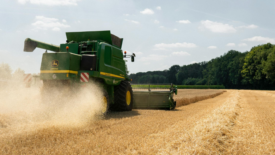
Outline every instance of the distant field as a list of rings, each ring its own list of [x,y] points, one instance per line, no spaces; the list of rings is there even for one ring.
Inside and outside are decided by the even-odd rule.
[[[222,85],[176,85],[178,89],[224,89],[226,88]],[[150,88],[155,89],[155,88],[166,89],[170,88],[170,85],[150,85]],[[135,88],[141,89],[145,89],[149,88],[149,85],[144,85],[132,84],[132,88],[137,89]]]

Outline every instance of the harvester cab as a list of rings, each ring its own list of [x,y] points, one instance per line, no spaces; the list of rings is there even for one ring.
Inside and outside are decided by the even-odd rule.
[[[106,113],[109,109],[121,111],[127,111],[132,110],[134,94],[130,83],[131,79],[129,78],[126,64],[124,58],[131,57],[131,61],[134,62],[135,54],[129,55],[125,52],[123,56],[122,45],[123,39],[114,35],[109,31],[90,31],[86,32],[66,32],[67,39],[65,43],[59,45],[61,46],[53,45],[27,38],[25,41],[24,52],[32,52],[37,47],[47,50],[43,53],[40,71],[40,79],[43,80],[43,92],[47,92],[47,89],[52,86],[60,86],[64,85],[68,86],[72,89],[76,89],[92,81],[100,83],[104,91],[104,95],[103,99],[104,103],[102,113]],[[54,52],[52,53],[46,51],[48,50]]]

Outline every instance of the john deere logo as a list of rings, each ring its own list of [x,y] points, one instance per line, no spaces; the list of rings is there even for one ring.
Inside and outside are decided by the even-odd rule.
[[[53,68],[54,67],[58,67],[59,63],[59,61],[57,60],[53,60],[52,63]]]

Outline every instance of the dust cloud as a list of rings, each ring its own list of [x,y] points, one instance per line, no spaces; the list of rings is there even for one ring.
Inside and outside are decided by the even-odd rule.
[[[100,114],[102,108],[103,94],[100,86],[93,82],[85,85],[84,87],[75,88],[68,87],[64,88],[57,86],[45,88],[44,84],[36,85],[32,84],[27,86],[22,80],[7,80],[5,81],[0,81],[0,136],[10,133],[11,134],[40,129],[40,128],[57,127],[80,127],[85,126],[95,120],[102,118]],[[46,88],[47,93],[44,92]]]

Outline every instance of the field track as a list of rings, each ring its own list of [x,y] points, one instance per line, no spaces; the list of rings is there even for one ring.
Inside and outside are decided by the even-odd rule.
[[[11,134],[8,127],[0,126],[0,154],[275,154],[275,92],[269,91],[229,90],[228,90],[216,97],[179,107],[175,111],[153,110],[135,110],[128,112],[110,113],[106,119],[94,121],[87,126],[83,127],[69,127],[49,125],[37,130],[23,132],[18,134]]]

